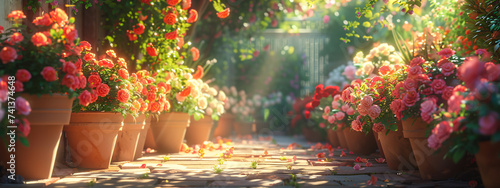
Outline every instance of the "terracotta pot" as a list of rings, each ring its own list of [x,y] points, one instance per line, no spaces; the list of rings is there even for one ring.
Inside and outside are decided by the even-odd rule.
[[[244,136],[249,135],[253,133],[253,123],[246,122],[242,122],[236,121],[233,123],[234,127],[233,128],[235,132],[238,136]]]
[[[145,128],[145,119],[146,121],[145,114],[135,118],[129,114],[124,120],[122,129],[120,129],[118,135],[113,153],[112,161],[133,161],[134,159],[138,143],[141,130]]]
[[[441,180],[448,179],[456,175],[462,171],[460,166],[464,166],[459,164],[455,164],[450,158],[444,159],[444,156],[448,150],[445,145],[437,152],[430,148],[428,146],[427,138],[425,134],[427,128],[427,124],[420,118],[409,118],[402,122],[403,128],[403,133],[404,137],[409,139],[412,147],[418,168],[420,172],[421,178],[425,180]]]
[[[64,126],[64,131],[67,136],[68,143],[72,160],[75,165],[82,168],[99,169],[105,169],[109,167],[117,138],[118,132],[122,128],[123,118],[121,114],[106,112],[83,112],[81,113],[72,113],[69,125]]]
[[[500,158],[498,157],[500,152],[500,142],[493,143],[491,142],[480,142],[479,145],[479,152],[475,155],[483,183],[486,188],[494,187],[498,187],[498,176],[500,173]]]
[[[39,97],[35,95],[22,95],[30,104],[32,111],[26,118],[30,122],[31,130],[27,138],[30,147],[25,147],[18,139],[15,144],[15,151],[9,152],[5,144],[1,144],[0,149],[0,153],[3,163],[7,169],[14,168],[16,175],[21,175],[24,179],[29,180],[46,179],[51,178],[59,145],[62,132],[62,128],[64,124],[68,124],[70,119],[73,100],[64,95],[53,94],[52,96],[48,95],[43,95]],[[15,164],[9,164],[11,154],[15,154]],[[19,137],[23,134],[16,129],[16,136]],[[9,132],[14,129],[7,128],[5,131]],[[3,143],[7,143],[10,141],[5,139]]]
[[[398,123],[398,131],[390,131],[387,135],[387,128],[378,133],[378,137],[382,146],[385,157],[389,168],[393,170],[413,170],[417,169],[416,161],[415,160],[409,139],[403,137],[402,124],[399,120]]]
[[[340,146],[339,137],[338,139],[337,131],[335,131],[331,129],[327,129],[327,133],[328,139],[330,144],[334,147]]]
[[[378,133],[373,132],[374,136],[377,146],[377,147],[379,150],[381,157],[385,158],[384,151],[383,153],[383,148],[379,139]]]
[[[302,130],[302,132],[306,140],[310,142],[321,142],[325,140],[324,137],[324,136],[321,131],[320,131],[306,127],[303,127]]]
[[[189,146],[194,145],[202,145],[204,141],[208,141],[213,124],[214,124],[212,118],[208,116],[204,116],[206,117],[195,122],[194,118],[191,118],[190,125],[187,129],[186,132],[185,138],[186,142]]]
[[[190,123],[190,116],[186,113],[181,113],[176,112],[172,113],[167,113],[159,115],[157,119],[153,118],[151,121],[151,127],[157,147],[159,153],[178,153],[183,142],[186,130]]]
[[[360,132],[351,130],[348,128],[344,128],[343,132],[345,136],[349,151],[351,151],[355,153],[355,154],[368,155],[373,153],[376,152],[377,146],[373,133],[371,131],[367,134]]]
[[[143,150],[144,149],[149,148],[153,149],[157,149],[157,147],[156,142],[154,137],[152,128],[151,127],[151,122],[153,121],[157,121],[157,118],[153,117],[150,121],[149,128],[146,133],[146,138],[144,146]]]
[[[220,136],[223,137],[230,137],[233,129],[233,125],[235,121],[235,117],[233,114],[229,113],[224,113],[219,119],[218,124],[214,131],[213,136],[216,137]]]
[[[149,117],[145,119],[145,124],[143,128],[144,129],[141,129],[139,136],[139,138],[135,153],[134,160],[138,158],[142,157],[143,154],[142,153],[145,145],[148,132],[150,130],[150,126],[151,118]],[[154,138],[153,141],[154,143]]]
[[[337,134],[340,146],[345,149],[349,148],[348,147],[347,143],[343,130],[337,129]]]

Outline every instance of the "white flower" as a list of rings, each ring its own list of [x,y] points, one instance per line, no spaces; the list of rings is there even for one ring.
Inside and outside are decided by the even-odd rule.
[[[223,106],[219,104],[217,107],[217,113],[219,114],[223,114],[224,112],[224,107]]]
[[[202,109],[208,108],[207,107],[207,99],[204,97],[200,97],[198,100],[198,107]]]
[[[227,98],[225,92],[224,91],[220,91],[218,96],[218,100],[221,101],[226,101]]]

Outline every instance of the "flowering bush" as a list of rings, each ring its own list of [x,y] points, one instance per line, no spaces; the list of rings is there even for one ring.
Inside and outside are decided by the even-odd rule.
[[[490,59],[489,54],[485,56],[480,48],[476,52],[480,58],[476,57],[468,57],[458,69],[460,79],[464,82],[466,87],[460,85],[455,87],[451,96],[447,102],[447,110],[443,115],[442,121],[433,129],[431,134],[428,139],[429,147],[437,150],[442,146],[445,141],[450,140],[453,146],[449,151],[449,155],[454,161],[458,161],[468,152],[474,154],[478,152],[479,148],[478,144],[485,141],[500,142],[500,123],[499,112],[500,106],[498,97],[500,70],[500,65],[485,61],[485,59]]]
[[[339,103],[335,101],[338,100],[339,86],[329,86],[325,87],[321,83],[315,87],[315,94],[312,101],[306,104],[305,118],[309,119],[313,119],[318,124],[320,128],[325,128],[328,123],[329,127],[335,130],[338,126],[342,126],[342,124],[333,125],[335,119],[341,121],[343,121],[346,116],[344,112],[339,111],[339,106],[333,104]],[[332,106],[332,108],[329,107]]]
[[[27,137],[30,129],[30,124],[25,117],[29,115],[31,111],[30,104],[19,94],[24,93],[34,95],[38,95],[58,93],[67,95],[71,98],[77,96],[76,89],[85,87],[86,83],[86,78],[81,72],[81,68],[82,62],[79,56],[83,49],[89,46],[87,42],[79,42],[78,35],[73,23],[75,19],[69,19],[66,13],[62,10],[58,8],[37,18],[32,21],[35,26],[33,34],[28,34],[26,26],[22,25],[22,19],[27,18],[22,11],[13,11],[7,16],[9,20],[13,21],[13,27],[6,30],[0,26],[0,75],[1,79],[0,84],[0,103],[3,108],[0,111],[0,122],[4,125],[13,124],[18,125],[18,129]],[[16,109],[14,114],[14,109],[7,109],[7,103],[8,98],[16,98],[15,103]],[[9,122],[5,115],[10,115],[15,116],[16,121]],[[2,131],[5,131],[5,127],[1,127]]]
[[[221,115],[225,113],[224,104],[227,99],[226,95],[224,91],[219,91],[215,88],[209,86],[208,83],[203,83],[201,91],[202,91],[202,96],[198,101],[198,105],[203,111],[204,109],[205,115],[209,115],[212,119],[217,121]]]
[[[89,78],[84,82],[89,83],[79,91],[80,93],[77,100],[75,100],[73,107],[73,112],[111,112],[120,113],[124,116],[130,114],[137,117],[142,105],[136,102],[141,97],[138,95],[141,91],[140,83],[141,84],[145,85],[154,81],[155,80],[147,80],[142,77],[142,74],[137,75],[135,74],[129,75],[127,68],[127,64],[123,58],[118,58],[113,50],[108,50],[105,56],[98,60],[94,59],[96,55],[86,50],[83,56],[84,61],[82,69],[84,74]]]

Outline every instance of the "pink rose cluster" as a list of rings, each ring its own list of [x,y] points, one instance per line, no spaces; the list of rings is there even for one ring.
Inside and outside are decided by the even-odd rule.
[[[328,121],[331,124],[337,124],[337,126],[341,127],[344,125],[348,115],[352,115],[356,112],[355,111],[350,105],[344,102],[340,94],[336,94],[331,104],[331,106],[326,106],[324,109],[323,119]],[[336,113],[329,113],[333,111]]]
[[[362,99],[357,107],[358,113],[362,116],[368,115],[372,120],[376,119],[380,115],[381,111],[380,107],[378,105],[374,105],[373,103],[373,99],[371,96],[367,95]]]
[[[435,150],[439,149],[444,141],[447,140],[453,131],[453,129],[448,121],[442,121],[434,127],[431,134],[428,139],[428,147],[429,147]]]

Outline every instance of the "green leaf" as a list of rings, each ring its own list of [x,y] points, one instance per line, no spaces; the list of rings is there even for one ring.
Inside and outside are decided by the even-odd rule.
[[[193,114],[194,119],[197,121],[201,119],[202,118],[202,114],[196,112],[196,113]]]
[[[75,22],[75,18],[73,17],[72,16],[69,20],[69,23],[72,24]]]
[[[19,140],[24,146],[29,147],[29,143],[26,137],[19,137]]]
[[[267,107],[264,111],[264,121],[268,121],[267,120],[270,114],[270,111]]]
[[[455,163],[459,162],[463,157],[465,154],[465,150],[458,149],[455,153],[454,151],[452,158]]]

